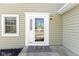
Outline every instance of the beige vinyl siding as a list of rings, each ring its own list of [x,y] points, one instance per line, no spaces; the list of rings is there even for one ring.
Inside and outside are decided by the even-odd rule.
[[[50,19],[49,28],[49,34],[50,42],[49,40],[51,46],[52,45],[62,45],[62,20],[61,15],[57,14],[49,16],[53,19],[51,21]]]
[[[25,16],[24,12],[49,12],[53,14],[53,15],[57,13],[55,12],[60,8],[62,8],[60,7],[64,4],[0,4],[0,49],[2,49],[7,48],[5,49],[10,48],[18,48],[26,46],[25,45]],[[2,33],[1,28],[2,30],[1,25],[1,14],[18,14],[20,19],[18,20],[20,20],[19,24],[20,22],[19,28],[20,26],[19,30],[20,28],[19,33],[20,33],[19,36],[13,36],[9,37],[1,36],[1,31]],[[48,34],[50,34],[50,38],[49,36],[50,41],[50,45],[61,45],[61,23],[60,19],[61,21],[60,16],[56,16],[56,19],[54,19],[54,23],[50,23],[50,30],[48,31],[52,31]],[[53,34],[54,31],[54,36]]]
[[[79,6],[76,6],[76,7],[72,9],[63,15],[62,14],[63,18],[63,45],[72,51],[76,54],[79,55]]]

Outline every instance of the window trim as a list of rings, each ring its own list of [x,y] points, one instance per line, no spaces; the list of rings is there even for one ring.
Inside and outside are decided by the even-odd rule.
[[[19,36],[19,15],[15,14],[3,14],[1,15],[2,21],[2,36]],[[5,17],[16,17],[16,33],[6,33],[5,35]]]

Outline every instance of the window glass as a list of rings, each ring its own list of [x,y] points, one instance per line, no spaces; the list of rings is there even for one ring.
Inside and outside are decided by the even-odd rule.
[[[16,17],[5,17],[5,33],[16,33]]]

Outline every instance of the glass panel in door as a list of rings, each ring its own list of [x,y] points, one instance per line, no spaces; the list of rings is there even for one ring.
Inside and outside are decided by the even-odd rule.
[[[35,18],[35,42],[44,41],[44,18]]]

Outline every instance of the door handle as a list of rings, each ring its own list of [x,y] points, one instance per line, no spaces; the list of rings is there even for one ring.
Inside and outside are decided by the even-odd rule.
[[[30,19],[30,30],[32,30],[32,19]]]

